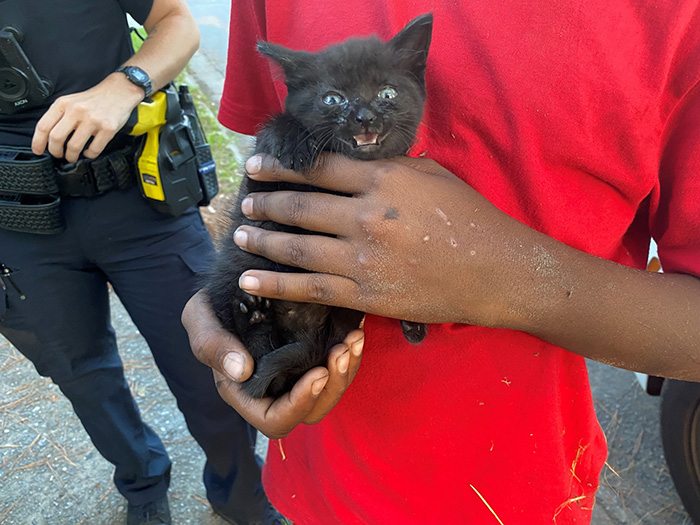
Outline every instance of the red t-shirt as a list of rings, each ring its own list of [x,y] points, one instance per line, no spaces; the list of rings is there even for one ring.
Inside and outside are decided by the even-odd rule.
[[[312,52],[353,35],[377,34],[388,39],[418,14],[433,11],[435,21],[426,77],[428,95],[420,141],[413,154],[425,154],[463,179],[508,215],[577,249],[633,267],[644,268],[651,234],[656,238],[665,270],[700,274],[700,19],[697,1],[626,2],[553,0],[546,2],[429,0],[277,0],[266,7],[264,0],[233,1],[227,76],[219,119],[230,128],[249,135],[283,104],[285,90],[275,69],[254,51],[255,40],[263,39]],[[490,524],[500,519],[506,524],[588,523],[606,451],[605,438],[595,417],[584,359],[524,333],[456,324],[433,325],[421,346],[411,346],[403,338],[397,321],[368,315],[363,363],[355,380],[338,404],[319,425],[298,427],[286,439],[271,442],[264,474],[266,492],[280,511],[297,523],[440,524]]]

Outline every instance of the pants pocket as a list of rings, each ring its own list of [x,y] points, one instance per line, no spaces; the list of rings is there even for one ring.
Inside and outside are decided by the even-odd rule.
[[[0,320],[3,320],[12,302],[24,300],[24,296],[19,287],[16,280],[17,271],[10,271],[5,265],[0,262]]]

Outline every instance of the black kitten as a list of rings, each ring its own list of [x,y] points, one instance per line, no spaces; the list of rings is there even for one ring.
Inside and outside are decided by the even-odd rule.
[[[257,135],[256,152],[276,156],[284,167],[300,171],[309,171],[322,151],[332,151],[363,160],[389,158],[406,154],[412,143],[421,118],[425,95],[424,77],[432,30],[433,15],[429,14],[415,19],[386,44],[376,38],[352,39],[317,53],[293,51],[277,45],[260,41],[258,50],[278,63],[284,71],[288,90],[285,112],[271,119]],[[242,385],[247,393],[257,398],[269,395],[276,397],[289,390],[304,373],[318,365],[326,366],[330,348],[343,340],[350,331],[357,328],[364,314],[358,311],[307,303],[298,303],[254,297],[242,291],[238,285],[239,276],[248,269],[300,272],[297,268],[286,267],[241,250],[232,241],[232,232],[243,223],[271,230],[309,234],[307,231],[270,222],[250,221],[240,211],[241,200],[250,192],[281,190],[319,191],[312,187],[285,183],[258,182],[246,177],[242,182],[237,203],[231,217],[233,224],[214,265],[206,287],[214,310],[226,328],[237,335],[248,349],[256,363],[254,375]],[[428,330],[425,324],[400,321],[406,338],[413,343],[421,342]]]

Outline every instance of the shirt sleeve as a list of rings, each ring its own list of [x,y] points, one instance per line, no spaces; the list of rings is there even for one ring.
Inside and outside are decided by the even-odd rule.
[[[265,0],[238,0],[232,2],[227,63],[225,80],[218,118],[223,125],[239,133],[253,135],[262,124],[273,114],[282,110],[282,104],[275,88],[273,73],[268,60],[257,52],[256,47],[258,41],[267,38]]]
[[[658,206],[652,217],[652,234],[659,246],[659,256],[664,272],[683,273],[690,274],[700,277],[700,81],[682,99],[675,110],[665,147],[660,164]]]
[[[154,0],[118,0],[123,10],[132,16],[139,24],[143,25],[149,14],[153,6]]]

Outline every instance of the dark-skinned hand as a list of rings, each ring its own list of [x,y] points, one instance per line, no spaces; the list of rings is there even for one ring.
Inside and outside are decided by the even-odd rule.
[[[315,302],[351,308],[388,317],[427,323],[460,322],[494,325],[503,321],[506,313],[501,291],[507,289],[504,275],[497,271],[499,261],[517,258],[503,232],[515,232],[524,226],[498,210],[467,184],[430,159],[398,158],[390,160],[360,161],[337,155],[326,155],[316,169],[307,175],[283,169],[269,156],[253,156],[246,165],[249,176],[255,180],[303,183],[351,195],[347,197],[321,192],[275,192],[250,194],[242,203],[243,212],[253,220],[267,220],[329,234],[333,236],[301,235],[268,231],[250,226],[241,226],[234,235],[235,242],[243,249],[280,263],[309,270],[314,273],[277,273],[250,269],[240,280],[241,287],[250,294],[303,302]]]
[[[188,333],[192,349],[198,359],[213,369],[217,388],[221,397],[252,425],[272,440],[287,436],[298,424],[314,424],[320,421],[337,403],[356,375],[361,359],[364,338],[362,330],[352,331],[341,344],[337,345],[331,350],[327,368],[317,367],[309,371],[299,380],[291,391],[276,399],[271,398],[253,399],[242,390],[239,383],[249,378],[253,371],[254,363],[252,358],[239,340],[223,328],[211,309],[205,293],[200,290],[187,304],[182,315],[182,321]]]

